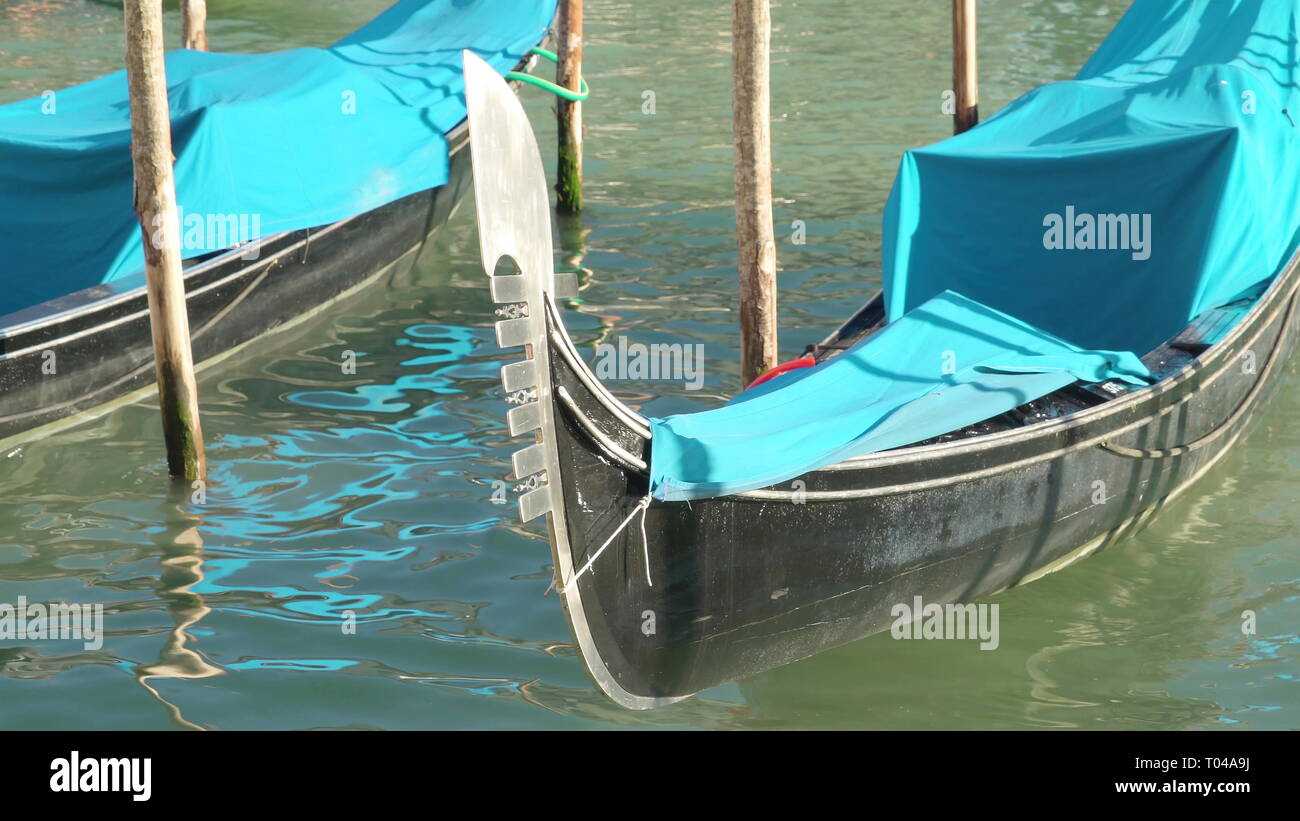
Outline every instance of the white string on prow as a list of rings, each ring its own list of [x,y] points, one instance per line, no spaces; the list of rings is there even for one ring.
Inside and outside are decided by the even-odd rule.
[[[564,585],[560,592],[564,593],[584,574],[590,569],[598,558],[639,512],[642,514],[641,529],[645,554],[645,562],[648,586],[653,586],[650,576],[648,549],[648,543],[646,539],[644,513],[652,501],[652,496],[648,494],[642,498],[628,515],[591,557]]]
[[[648,541],[645,528],[645,513],[649,505],[650,496],[648,493],[641,505],[641,511],[640,526],[643,544],[643,551],[647,584],[651,589],[653,586],[653,582],[651,578],[650,563],[648,545]]]

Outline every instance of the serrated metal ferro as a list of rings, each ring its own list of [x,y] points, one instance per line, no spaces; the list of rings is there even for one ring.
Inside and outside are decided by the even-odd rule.
[[[528,317],[503,320],[496,323],[496,333],[498,347],[505,348],[524,346],[531,341],[531,321]]]
[[[534,444],[515,452],[512,456],[512,462],[515,478],[521,479],[544,470],[546,465],[546,455],[545,448],[541,443]]]
[[[510,276],[490,276],[490,287],[493,301],[500,303],[519,302],[527,301],[526,277],[522,275],[514,275]]]
[[[549,484],[519,496],[519,508],[522,521],[526,522],[552,511],[552,492]]]
[[[501,369],[501,380],[506,391],[512,392],[537,385],[535,361],[531,360],[525,360],[504,365]]]
[[[536,401],[510,409],[507,414],[507,419],[509,431],[512,436],[517,436],[533,430],[539,429],[542,425],[541,407]]]

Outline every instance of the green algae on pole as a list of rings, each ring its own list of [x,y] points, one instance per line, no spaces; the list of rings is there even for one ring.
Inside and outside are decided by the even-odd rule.
[[[131,146],[134,170],[134,207],[142,229],[153,346],[169,472],[188,481],[205,478],[205,463],[182,268],[179,221],[175,189],[169,108],[164,63],[164,39],[161,4],[155,0],[125,0],[126,54],[132,126]]]
[[[557,158],[556,207],[560,212],[579,213],[582,209],[582,180],[583,148],[582,103],[561,98],[557,102]],[[560,0],[557,84],[575,93],[581,92],[583,44],[583,0]]]

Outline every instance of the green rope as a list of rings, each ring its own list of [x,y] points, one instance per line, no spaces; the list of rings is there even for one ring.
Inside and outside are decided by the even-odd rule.
[[[568,89],[547,80],[522,72],[511,71],[504,76],[509,80],[515,80],[533,85],[553,93],[562,98],[572,102],[580,102],[586,100],[589,95],[589,90],[585,79],[580,79],[580,91],[576,93]],[[558,64],[558,58],[556,54],[546,49],[539,47],[533,47],[530,52]]]

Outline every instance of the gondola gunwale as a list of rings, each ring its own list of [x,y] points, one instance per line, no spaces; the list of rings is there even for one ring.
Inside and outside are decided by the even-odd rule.
[[[1023,466],[1098,445],[1142,427],[1145,423],[1175,411],[1198,387],[1220,378],[1233,357],[1240,356],[1240,347],[1251,347],[1276,315],[1294,303],[1300,283],[1300,251],[1298,251],[1227,335],[1176,371],[1150,386],[1137,389],[1057,418],[1040,420],[1014,429],[983,434],[958,441],[908,446],[854,457],[809,472],[798,478],[811,479],[842,472],[869,472],[943,459],[976,458],[999,450],[1023,448],[1030,441],[1058,440],[1084,428],[1100,425],[1126,413],[1135,417],[1118,426],[1060,446],[1053,443],[1031,455],[1011,462],[999,462],[979,471],[949,474],[933,479],[860,488],[871,495],[886,495],[980,479],[1009,467]],[[617,418],[625,414],[642,421],[643,417],[616,397],[590,369],[580,355],[557,308],[552,307],[551,339],[582,380],[600,387],[592,397]],[[766,502],[781,502],[796,499],[796,492],[771,487],[728,495],[735,498]],[[798,498],[807,502],[845,498],[846,490],[824,491],[805,489],[797,492]],[[626,430],[649,443],[649,435],[628,426]],[[1143,411],[1166,399],[1172,399],[1149,415]],[[1249,332],[1253,338],[1244,346],[1239,346],[1240,338]],[[866,302],[865,308],[878,299],[878,294]]]

